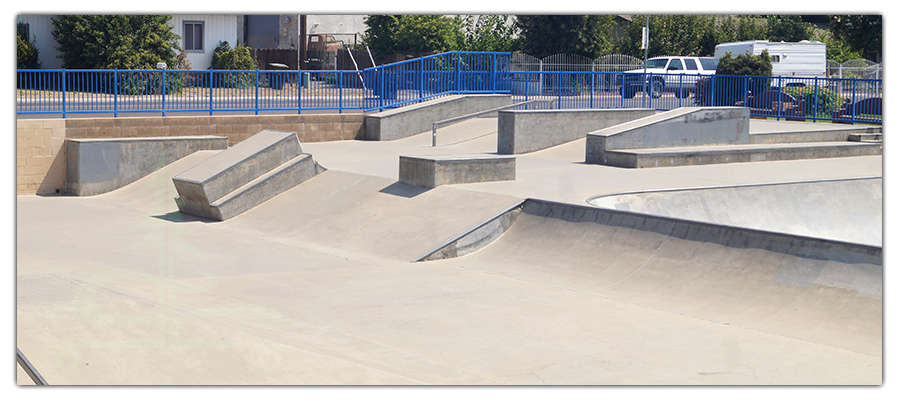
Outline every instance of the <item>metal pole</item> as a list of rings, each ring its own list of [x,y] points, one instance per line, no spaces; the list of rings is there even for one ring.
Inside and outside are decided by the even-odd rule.
[[[21,352],[17,347],[16,352],[17,362],[35,383],[37,385],[49,385]]]
[[[647,16],[645,25],[646,37],[646,44],[644,50],[644,63],[643,67],[644,71],[643,82],[644,97],[642,99],[642,108],[643,104],[647,97],[647,86],[648,80],[646,75],[647,71],[646,64],[647,64],[649,45],[649,16]]]

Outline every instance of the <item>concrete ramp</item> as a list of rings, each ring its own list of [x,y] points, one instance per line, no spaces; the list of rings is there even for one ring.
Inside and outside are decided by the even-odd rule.
[[[657,217],[641,214],[526,199],[512,225],[493,243],[470,255],[444,261],[457,266],[543,285],[549,285],[604,298],[697,318],[712,323],[739,327],[881,357],[882,337],[882,252],[880,248]],[[615,317],[595,316],[599,320],[608,320],[608,325],[616,325]]]
[[[617,150],[692,146],[745,144],[749,143],[749,108],[737,107],[683,107],[602,129],[588,134],[586,145],[586,163],[609,164],[616,162],[610,159],[610,153]]]
[[[883,195],[882,178],[862,178],[857,179],[818,181],[723,187],[685,189],[639,192],[601,196],[589,199],[589,203],[598,207],[645,213],[652,215],[775,232],[882,247],[882,209]]]
[[[174,177],[173,181],[179,195],[175,200],[181,212],[206,218],[222,221],[236,216],[309,179],[325,170],[313,160],[311,155],[302,153],[297,133],[272,130],[265,130]]]

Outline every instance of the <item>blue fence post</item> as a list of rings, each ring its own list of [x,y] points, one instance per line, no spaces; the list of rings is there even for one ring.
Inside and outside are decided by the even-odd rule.
[[[113,74],[114,79],[113,80],[113,109],[114,117],[117,118],[118,112],[118,69],[114,69]]]
[[[343,73],[344,75],[343,69],[339,69],[339,102],[338,104],[339,114],[342,114],[343,104],[343,80],[344,78]]]
[[[460,83],[461,81],[460,76],[461,78],[461,67],[462,65],[460,52],[456,52],[457,59],[456,62],[457,64],[455,70],[456,74],[455,91],[456,94],[460,94],[462,90]]]
[[[298,88],[297,100],[297,104],[298,114],[301,114],[302,106],[302,99],[303,77],[303,70],[298,67],[297,89]]]
[[[491,89],[492,93],[497,93],[497,53],[495,52],[491,54],[492,58],[491,84]]]
[[[160,78],[160,82],[162,83],[161,91],[162,97],[162,116],[165,117],[166,113],[166,70],[158,70],[161,74]]]
[[[63,67],[62,72],[62,118],[66,118],[66,100],[67,82],[66,77],[67,79],[66,71]]]
[[[813,120],[814,124],[817,120],[818,116],[818,77],[814,77],[814,107]]]
[[[856,103],[857,79],[852,79],[851,102],[851,124],[855,124],[856,114]]]
[[[255,115],[259,115],[259,95],[260,83],[260,79],[259,75],[260,73],[259,69],[256,69],[254,74],[255,76]]]
[[[419,98],[421,101],[424,97],[424,85],[425,75],[424,77],[425,58],[423,57],[419,59]]]
[[[744,107],[749,107],[748,98],[749,100],[749,75],[745,75],[744,77],[743,96],[742,102]]]
[[[594,107],[594,97],[595,83],[595,79],[598,75],[593,71],[591,71],[590,76],[590,85],[589,108],[593,109]]]
[[[213,98],[214,92],[213,87],[214,79],[213,74],[213,70],[211,69],[207,71],[208,77],[208,93],[209,97],[208,101],[209,107],[209,113],[211,117],[213,114]]]

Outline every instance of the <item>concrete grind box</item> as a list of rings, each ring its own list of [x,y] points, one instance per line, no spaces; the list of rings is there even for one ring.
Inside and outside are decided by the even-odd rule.
[[[466,157],[436,157],[432,158],[420,157],[400,156],[399,181],[408,185],[431,188],[443,185],[482,182],[515,180],[515,157],[509,156],[496,157],[492,156]]]

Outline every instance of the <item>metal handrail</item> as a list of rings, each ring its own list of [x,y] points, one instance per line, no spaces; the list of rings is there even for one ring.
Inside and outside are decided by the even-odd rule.
[[[27,359],[21,351],[16,347],[16,352],[17,362],[29,376],[33,380],[36,385],[48,385],[48,384],[39,373]]]
[[[436,133],[439,126],[449,125],[453,124],[486,114],[492,113],[506,109],[518,107],[538,102],[549,102],[552,109],[555,99],[534,99],[522,102],[499,107],[465,115],[439,121],[433,122],[432,135],[432,147],[436,147]]]

